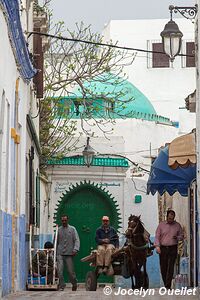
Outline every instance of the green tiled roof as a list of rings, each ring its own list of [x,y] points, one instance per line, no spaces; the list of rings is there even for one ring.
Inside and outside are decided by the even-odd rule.
[[[95,166],[114,167],[129,167],[128,161],[124,158],[120,158],[100,157],[94,157],[92,162],[91,166]],[[54,159],[48,160],[48,165],[72,165],[83,166],[85,165],[83,156],[76,156],[72,157],[65,157],[61,159]]]

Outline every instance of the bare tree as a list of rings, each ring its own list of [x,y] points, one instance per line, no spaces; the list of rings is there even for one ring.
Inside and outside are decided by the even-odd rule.
[[[111,133],[116,116],[124,118],[128,117],[124,112],[128,102],[135,100],[128,96],[128,91],[123,88],[125,77],[123,71],[123,67],[132,63],[135,55],[124,50],[115,49],[114,44],[110,41],[108,46],[100,46],[104,39],[100,34],[92,33],[91,26],[86,26],[82,23],[76,25],[76,31],[71,31],[65,28],[64,22],[60,22],[53,24],[50,18],[50,31],[55,37],[50,39],[50,45],[48,50],[45,54],[45,63],[44,74],[45,80],[44,93],[44,97],[40,102],[40,140],[42,151],[42,160],[43,162],[53,156],[67,154],[70,150],[75,149],[79,137],[83,132],[90,135],[94,134],[92,127],[98,127],[106,136]],[[79,117],[81,124],[82,132],[77,132],[77,117]],[[68,41],[56,38],[57,37],[66,37],[71,40]],[[100,83],[101,90],[98,89]],[[87,41],[92,42],[88,45]]]

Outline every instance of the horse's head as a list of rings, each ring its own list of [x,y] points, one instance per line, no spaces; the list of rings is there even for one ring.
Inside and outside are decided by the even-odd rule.
[[[134,229],[140,222],[141,224],[140,216],[136,216],[131,214],[129,218],[128,219],[128,227]]]
[[[136,216],[131,214],[129,218],[128,219],[128,227],[125,233],[126,237],[128,238],[132,238],[134,234],[141,233],[141,235],[144,231],[143,223],[142,222],[140,218],[140,216]]]

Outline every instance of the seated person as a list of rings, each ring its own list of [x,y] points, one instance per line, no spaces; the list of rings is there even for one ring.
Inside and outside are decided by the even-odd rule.
[[[102,226],[97,229],[96,232],[96,238],[95,238],[97,245],[97,253],[96,264],[98,268],[98,272],[101,273],[107,273],[108,270],[111,263],[111,258],[112,254],[116,248],[119,248],[119,238],[116,231],[113,227],[110,226],[109,221],[109,217],[107,216],[103,216],[102,219]]]
[[[53,260],[53,256],[51,251],[48,251],[48,257],[47,255],[47,251],[43,250],[42,250],[38,252],[38,256],[37,253],[34,256],[32,260],[32,271],[34,275],[34,277],[37,277],[38,275],[42,276],[46,276],[47,262],[48,259],[47,283],[48,284],[49,284],[53,282],[53,265],[54,261]],[[54,247],[52,243],[48,241],[44,245],[44,249],[49,249],[54,248]],[[38,272],[38,259],[39,261],[39,275]]]

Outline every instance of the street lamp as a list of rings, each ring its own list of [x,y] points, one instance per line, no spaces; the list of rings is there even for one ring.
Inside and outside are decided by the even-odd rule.
[[[179,29],[178,25],[172,20],[172,9],[170,12],[170,21],[166,24],[164,29],[161,33],[162,40],[164,51],[165,52],[167,56],[169,56],[171,61],[173,61],[176,55],[178,55],[180,51],[182,38],[183,34],[182,33]]]
[[[90,147],[89,142],[90,138],[88,136],[87,138],[87,144],[84,149],[82,153],[84,158],[84,161],[88,168],[89,167],[90,167],[92,163],[93,158],[95,154],[95,152],[91,146]]]
[[[162,40],[164,52],[165,52],[167,56],[169,56],[170,60],[173,61],[175,57],[179,54],[181,47],[182,41],[182,37],[183,35],[178,26],[172,19],[172,14],[174,10],[175,13],[180,12],[186,19],[191,19],[195,18],[197,11],[197,6],[191,7],[179,7],[171,5],[169,6],[170,14],[170,21],[165,25],[164,29],[161,33]]]

